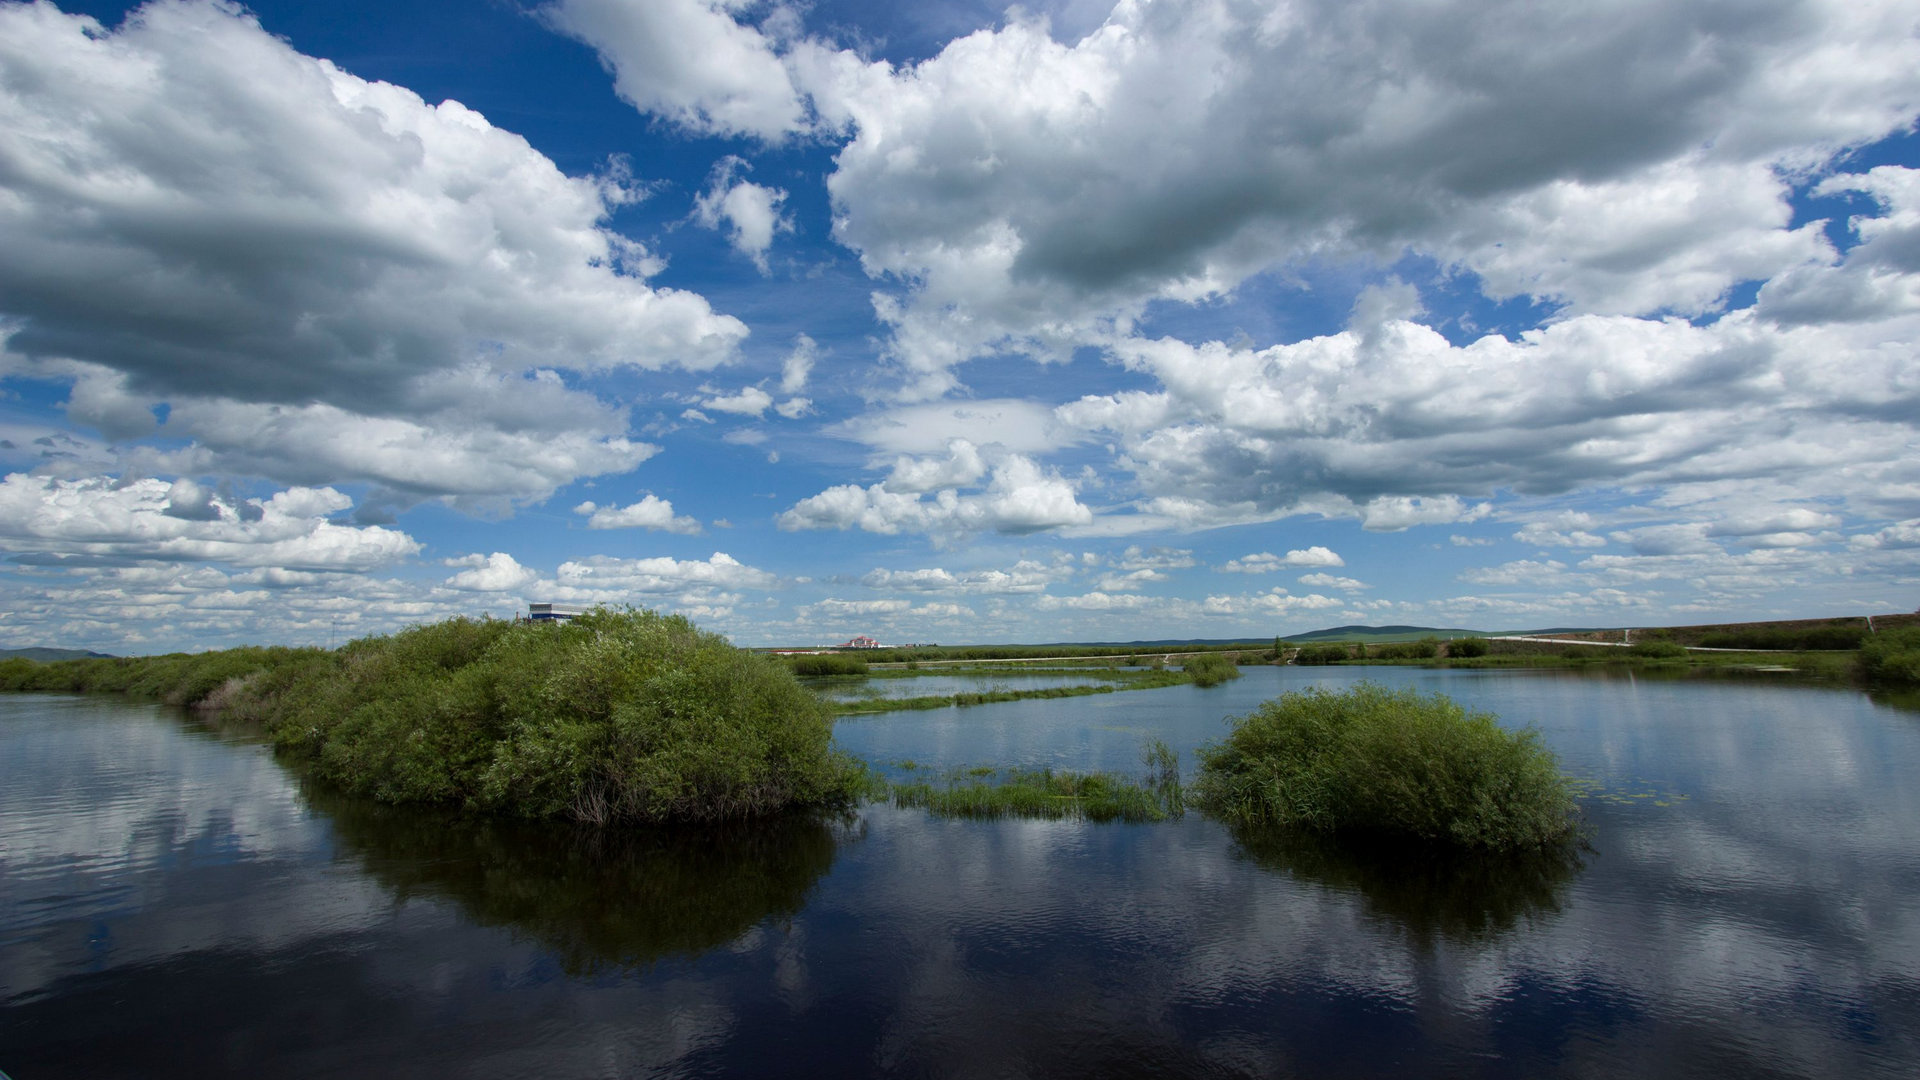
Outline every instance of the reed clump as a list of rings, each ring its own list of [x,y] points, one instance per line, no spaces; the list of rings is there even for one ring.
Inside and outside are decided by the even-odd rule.
[[[889,784],[888,799],[895,806],[924,808],[939,816],[985,819],[999,818],[1082,819],[1100,822],[1157,822],[1179,817],[1186,811],[1178,754],[1163,742],[1154,739],[1143,746],[1142,761],[1148,771],[1140,781],[1106,771],[1085,773],[1050,769],[1006,769],[980,768],[950,771],[941,782],[921,781]]]
[[[1184,657],[1181,666],[1195,686],[1210,687],[1242,676],[1234,659],[1219,653],[1200,653]]]
[[[1231,824],[1299,831],[1326,836],[1500,851],[1533,849],[1569,841],[1575,836],[1576,806],[1571,786],[1534,730],[1507,731],[1487,713],[1470,713],[1446,697],[1362,683],[1341,691],[1316,688],[1289,693],[1238,719],[1224,741],[1200,748],[1200,772],[1191,789],[1196,805]]]

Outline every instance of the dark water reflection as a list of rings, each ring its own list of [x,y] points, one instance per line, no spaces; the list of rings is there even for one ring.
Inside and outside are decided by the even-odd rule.
[[[801,910],[818,879],[831,867],[839,844],[858,837],[858,820],[799,816],[775,821],[669,830],[614,830],[484,819],[447,811],[384,806],[306,785],[305,798],[331,825],[341,853],[356,859],[368,875],[402,902],[417,897],[450,900],[477,925],[504,927],[548,950],[568,975],[644,971],[665,957],[693,957],[734,941],[768,919],[789,920]]]
[[[1195,817],[1157,826],[938,821],[918,812],[870,806],[853,822],[791,821],[756,830],[590,839],[576,832],[397,812],[307,791],[258,744],[159,709],[66,698],[0,698],[0,1068],[21,1080],[69,1076],[1402,1076],[1912,1076],[1920,1058],[1920,716],[1858,693],[1751,682],[1692,683],[1560,673],[1261,670],[1215,691],[1185,687],[843,721],[840,740],[874,761],[910,757],[933,768],[1005,763],[1134,771],[1146,735],[1189,751],[1261,699],[1308,681],[1399,680],[1536,726],[1587,785],[1592,847],[1579,867],[1446,864],[1282,846]]]
[[[1368,914],[1394,923],[1423,949],[1442,939],[1465,941],[1488,940],[1517,926],[1558,912],[1591,850],[1583,843],[1561,849],[1500,854],[1462,853],[1392,845],[1338,845],[1324,839],[1236,826],[1229,830],[1241,853],[1263,867],[1324,888],[1359,895]]]

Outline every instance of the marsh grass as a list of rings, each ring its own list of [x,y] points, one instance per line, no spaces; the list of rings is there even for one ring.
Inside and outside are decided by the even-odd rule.
[[[1183,657],[1182,670],[1187,674],[1194,685],[1202,687],[1210,687],[1241,677],[1241,673],[1233,659],[1219,653],[1203,653]]]
[[[993,771],[983,777],[970,772],[950,774],[942,781],[892,784],[889,798],[894,806],[924,808],[939,816],[970,818],[1084,819],[1094,821],[1153,822],[1172,816],[1159,795],[1148,786],[1111,773],[1013,769]]]
[[[891,783],[886,797],[894,806],[923,808],[938,816],[983,819],[1006,818],[1081,819],[1099,822],[1158,822],[1181,816],[1186,809],[1177,753],[1163,742],[1154,739],[1143,746],[1142,759],[1147,774],[1138,780],[1111,773],[979,767],[949,770],[939,781],[919,780]]]
[[[1084,673],[1107,681],[1102,684],[1012,690],[999,685],[984,691],[969,691],[948,695],[928,695],[900,698],[873,697],[827,703],[837,716],[871,715],[890,712],[965,707],[1025,700],[1059,699],[1110,693],[1122,690],[1150,689],[1185,684],[1193,680],[1187,672],[1161,671],[1136,672],[1088,672]],[[944,675],[952,672],[927,672]]]
[[[1575,836],[1576,804],[1571,786],[1534,730],[1506,731],[1487,713],[1470,713],[1445,697],[1363,683],[1341,691],[1316,688],[1288,693],[1237,719],[1225,740],[1200,748],[1200,771],[1193,787],[1194,801],[1209,813],[1233,825],[1288,830],[1329,837],[1498,851],[1533,849],[1568,841]]]

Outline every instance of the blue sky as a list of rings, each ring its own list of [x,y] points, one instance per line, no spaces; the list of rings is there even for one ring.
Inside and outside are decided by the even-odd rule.
[[[141,652],[254,642],[327,643],[455,614],[507,615],[533,602],[632,604],[683,613],[743,644],[1271,636],[1353,621],[1479,628],[1664,624],[1913,610],[1920,596],[1920,8],[1911,3],[1603,1],[1566,9],[1497,2],[1163,0],[1040,4],[604,0],[170,3],[0,4],[0,643]]]

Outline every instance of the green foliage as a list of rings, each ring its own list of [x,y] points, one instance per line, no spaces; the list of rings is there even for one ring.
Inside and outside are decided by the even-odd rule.
[[[788,665],[796,676],[805,677],[849,676],[865,676],[868,672],[868,663],[863,657],[840,654],[820,654],[816,655],[798,655],[785,658]]]
[[[1230,658],[1218,653],[1201,653],[1185,657],[1182,662],[1182,670],[1186,672],[1194,684],[1201,687],[1209,687],[1241,677],[1238,667]]]
[[[1806,627],[1766,627],[1740,628],[1703,634],[1697,643],[1704,647],[1767,651],[1852,650],[1860,647],[1867,636],[1865,621],[1861,619],[1858,624],[1829,624]]]
[[[1373,656],[1378,659],[1399,660],[1431,659],[1437,656],[1440,644],[1436,638],[1429,636],[1415,641],[1386,643],[1373,647]]]
[[[1352,652],[1348,646],[1342,644],[1304,645],[1298,652],[1294,661],[1296,665],[1326,665],[1344,662],[1352,658]]]
[[[1534,730],[1507,732],[1488,713],[1468,713],[1448,698],[1363,683],[1340,692],[1317,688],[1288,693],[1238,720],[1224,741],[1203,748],[1194,793],[1198,804],[1229,823],[1343,837],[1360,837],[1489,850],[1536,848],[1568,840],[1573,835],[1575,805],[1571,788]]]
[[[897,807],[923,807],[938,816],[971,818],[998,818],[1009,817],[1051,819],[1074,818],[1094,821],[1154,822],[1175,816],[1176,810],[1158,790],[1114,774],[1012,769],[998,779],[954,773],[941,784],[922,782],[892,785],[888,798]]]
[[[1471,637],[1456,639],[1448,643],[1447,649],[1449,657],[1470,658],[1475,658],[1487,655],[1489,648],[1487,640],[1483,638]]]
[[[315,774],[348,792],[396,803],[447,803],[519,816],[587,821],[716,821],[768,815],[788,808],[846,804],[864,783],[859,765],[830,748],[831,711],[777,660],[742,650],[678,617],[602,609],[561,625],[461,618],[355,641],[332,653],[309,649],[237,649],[214,653],[0,668],[6,690],[112,690],[181,704],[214,707],[261,723],[281,749],[311,762]]]
[[[1632,657],[1643,659],[1685,659],[1688,655],[1687,648],[1672,641],[1656,639],[1646,640],[1632,644],[1626,651]]]
[[[1893,684],[1920,685],[1920,625],[1880,632],[1869,639],[1860,649],[1857,661],[1860,674],[1871,681]]]
[[[19,660],[0,662],[0,690],[51,692],[111,692],[188,707],[222,708],[235,699],[240,688],[264,677],[268,672],[304,664],[328,655],[319,649],[265,648],[249,647],[212,652],[133,658],[92,658],[41,663]]]

